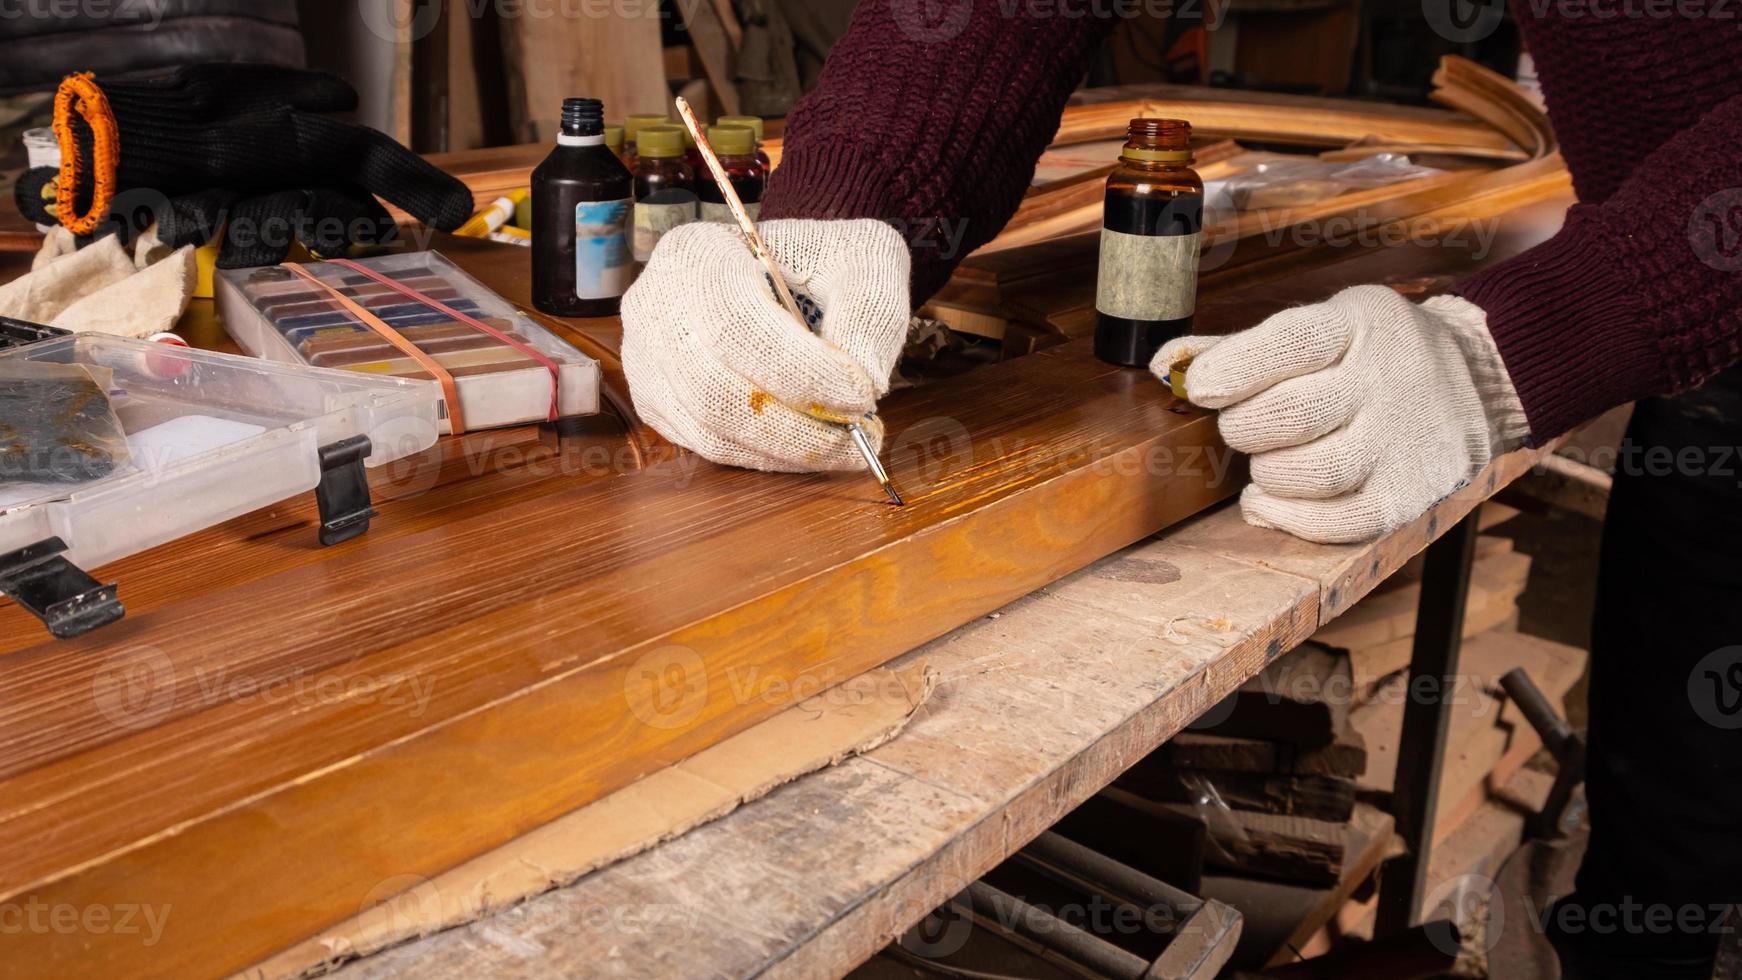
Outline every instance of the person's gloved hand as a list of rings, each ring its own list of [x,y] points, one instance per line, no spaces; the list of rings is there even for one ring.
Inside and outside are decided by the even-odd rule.
[[[909,325],[909,254],[903,237],[885,222],[862,220],[775,220],[758,227],[816,333],[807,332],[777,302],[765,270],[733,227],[717,223],[691,223],[667,233],[622,303],[623,363],[638,414],[666,438],[714,462],[761,470],[803,472],[860,468],[865,464],[844,428],[821,420],[860,421],[886,392]],[[881,447],[882,423],[865,420],[862,427],[874,446]]]
[[[223,227],[222,269],[276,264],[298,240],[320,255],[341,255],[352,244],[380,244],[392,235],[393,223],[377,195],[439,230],[454,230],[473,214],[473,196],[465,186],[382,133],[329,116],[357,109],[358,95],[347,83],[332,75],[269,65],[194,65],[157,79],[68,79],[64,91],[100,89],[118,132],[119,159],[115,169],[115,222],[141,232],[153,217],[164,243],[172,247],[204,244]],[[70,195],[80,215],[88,212],[97,190],[96,133],[82,111],[96,111],[93,98],[72,102],[83,109],[65,116],[78,147],[77,186],[55,188],[54,196]],[[56,206],[43,192],[55,171],[35,169],[19,180],[16,193],[21,211],[39,223],[56,223]],[[145,221],[131,212],[137,207],[152,212]]]
[[[1165,344],[1150,366],[1161,377],[1183,358],[1194,357],[1184,379],[1190,401],[1220,411],[1219,427],[1229,447],[1251,454],[1252,483],[1241,496],[1246,521],[1321,543],[1367,540],[1402,527],[1478,473],[1494,456],[1522,444],[1529,434],[1524,412],[1478,306],[1454,296],[1437,297],[1417,306],[1383,285],[1345,289],[1326,302],[1286,310],[1245,331],[1222,338],[1184,337]]]

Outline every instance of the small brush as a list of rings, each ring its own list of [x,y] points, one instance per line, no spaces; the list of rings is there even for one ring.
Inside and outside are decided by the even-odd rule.
[[[735,219],[750,249],[763,264],[775,289],[777,301],[790,313],[801,328],[809,332],[810,328],[778,265],[760,235],[686,99],[680,96],[675,101],[678,114],[696,142],[699,151],[707,165],[727,207]],[[904,502],[859,423],[830,423],[844,426],[886,495],[896,506],[904,506]]]

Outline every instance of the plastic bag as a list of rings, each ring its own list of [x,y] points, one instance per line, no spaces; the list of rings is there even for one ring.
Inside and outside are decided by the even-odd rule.
[[[79,365],[26,361],[0,366],[0,483],[72,484],[106,477],[126,464],[129,455],[126,435],[109,396],[110,379],[105,371],[94,371]]]
[[[1311,204],[1352,190],[1372,188],[1442,173],[1439,169],[1412,164],[1405,154],[1379,153],[1353,162],[1331,162],[1315,159],[1266,161],[1247,171],[1217,182],[1206,191],[1216,204],[1240,210],[1250,210]]]

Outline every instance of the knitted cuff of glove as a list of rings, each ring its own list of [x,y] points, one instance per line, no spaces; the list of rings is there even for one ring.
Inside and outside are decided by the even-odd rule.
[[[1520,399],[1486,323],[1487,317],[1482,308],[1460,297],[1447,295],[1431,298],[1423,303],[1423,309],[1448,324],[1469,368],[1471,379],[1481,400],[1488,423],[1492,452],[1496,456],[1530,443],[1529,424]]]

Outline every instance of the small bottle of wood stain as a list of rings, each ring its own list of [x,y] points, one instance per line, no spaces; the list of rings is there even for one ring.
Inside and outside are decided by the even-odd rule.
[[[746,127],[731,125],[718,125],[708,129],[708,139],[752,221],[759,217],[761,199],[765,186],[764,172],[754,156],[755,142],[754,131]],[[698,179],[697,192],[700,199],[700,220],[736,224],[736,220],[731,213],[717,184],[711,180]]]
[[[1097,287],[1095,353],[1103,361],[1130,367],[1145,367],[1165,341],[1191,332],[1195,304],[1204,194],[1201,178],[1191,169],[1190,124],[1182,119],[1140,119],[1130,121],[1128,138],[1118,165],[1107,181]]]
[[[565,100],[557,147],[533,173],[531,210],[533,302],[539,310],[559,316],[577,317],[614,315],[635,273],[628,234],[633,202],[633,176],[606,144],[601,101],[578,98]]]
[[[626,117],[624,124],[625,134],[625,143],[622,155],[626,165],[633,171],[636,167],[638,155],[638,136],[640,129],[671,124],[669,116],[662,114],[633,114]]]
[[[633,254],[637,262],[647,262],[659,240],[667,231],[698,219],[698,201],[695,172],[685,159],[685,147],[682,128],[674,126],[643,127],[637,134],[637,164],[634,174],[634,209]]]
[[[747,115],[729,115],[720,117],[715,121],[718,126],[743,126],[753,129],[756,149],[755,155],[765,178],[772,169],[771,160],[762,146],[766,122],[761,117]]]

